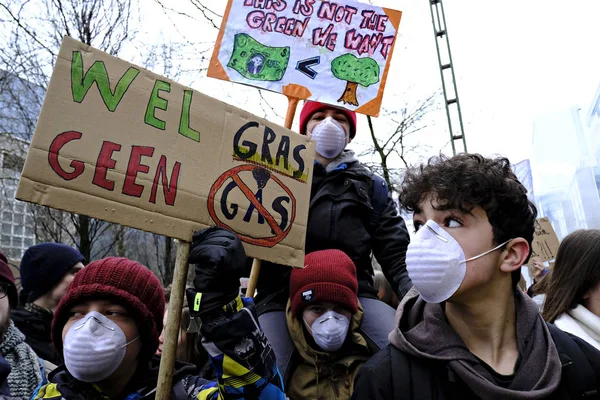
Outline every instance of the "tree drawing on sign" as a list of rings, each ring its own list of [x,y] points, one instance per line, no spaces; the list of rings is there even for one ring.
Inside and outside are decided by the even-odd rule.
[[[338,102],[355,106],[359,105],[357,98],[357,89],[359,84],[362,86],[367,87],[378,82],[380,69],[378,64],[373,58],[358,58],[352,54],[345,54],[336,58],[332,62],[332,72],[335,77],[346,82],[346,86],[344,91]]]
[[[247,79],[263,81],[278,81],[282,79],[286,71],[290,56],[290,47],[275,47],[265,46],[247,34],[236,34],[234,40],[234,46],[232,55],[227,65],[239,73]]]

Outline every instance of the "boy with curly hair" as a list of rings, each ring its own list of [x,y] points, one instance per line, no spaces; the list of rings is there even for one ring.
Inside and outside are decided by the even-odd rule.
[[[517,179],[507,158],[490,159],[476,154],[462,154],[449,158],[442,156],[431,158],[427,164],[407,170],[400,194],[400,203],[408,210],[414,212],[415,237],[409,246],[406,259],[408,272],[414,286],[402,301],[397,311],[397,328],[390,333],[390,344],[365,364],[357,377],[353,398],[360,399],[479,399],[549,399],[578,398],[584,395],[597,395],[600,381],[600,353],[581,340],[545,323],[539,314],[536,304],[517,288],[521,267],[530,257],[537,210],[527,197],[525,188]]]

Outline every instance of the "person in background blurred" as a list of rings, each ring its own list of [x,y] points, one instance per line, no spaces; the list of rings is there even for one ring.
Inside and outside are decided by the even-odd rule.
[[[176,360],[181,362],[195,365],[201,373],[200,376],[205,377],[204,372],[209,372],[208,355],[204,349],[200,345],[200,340],[198,332],[188,332],[187,330],[190,325],[190,314],[187,300],[184,295],[183,308],[181,318],[177,349]],[[167,304],[164,315],[163,322],[163,329],[159,338],[159,346],[156,354],[161,357],[163,349],[165,330],[168,317],[168,305],[171,295],[171,284],[165,290],[165,299]]]
[[[553,323],[562,330],[579,337],[600,350],[600,230],[594,229],[575,231],[564,238],[559,247],[554,267],[547,277],[542,280],[540,289],[546,296],[542,315],[547,322]]]
[[[527,294],[531,297],[533,297],[535,292],[535,287],[542,279],[548,271],[541,259],[538,257],[533,257],[530,264],[527,266],[530,278],[532,279],[532,283],[527,290]]]
[[[398,298],[396,294],[393,290],[390,283],[381,272],[375,272],[374,279],[374,285],[378,292],[378,298],[385,303],[396,309],[399,303]]]
[[[84,267],[84,258],[79,251],[69,246],[58,243],[42,243],[31,247],[26,251],[21,261],[20,268],[22,290],[20,296],[20,305],[12,312],[11,317],[17,328],[26,336],[26,342],[31,346],[38,356],[46,362],[47,369],[51,369],[62,362],[55,352],[51,340],[51,325],[54,311],[65,294],[76,273]]]

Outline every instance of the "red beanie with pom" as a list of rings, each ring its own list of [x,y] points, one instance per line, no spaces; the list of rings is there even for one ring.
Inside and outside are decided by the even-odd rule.
[[[303,135],[307,134],[306,129],[308,122],[312,116],[312,115],[321,110],[330,108],[339,110],[344,113],[347,117],[350,124],[350,137],[352,140],[355,136],[356,132],[357,117],[355,112],[342,108],[336,107],[332,105],[322,103],[313,101],[306,101],[301,111],[300,116],[300,128],[299,132]]]
[[[140,356],[141,360],[149,360],[158,348],[159,338],[162,331],[165,306],[164,290],[158,278],[146,267],[137,262],[126,258],[109,257],[91,263],[76,274],[68,289],[67,293],[61,300],[55,311],[52,326],[52,338],[58,353],[62,356],[63,347],[62,336],[63,329],[69,317],[70,310],[75,306],[89,300],[107,300],[112,301],[126,308],[130,313],[131,318],[136,322],[142,345]]]
[[[358,309],[358,285],[355,266],[352,260],[343,252],[339,250],[323,250],[310,253],[305,258],[305,267],[301,269],[293,269],[290,278],[290,288],[291,310],[294,316],[298,316],[306,307],[315,302],[332,302],[343,306],[354,314]]]

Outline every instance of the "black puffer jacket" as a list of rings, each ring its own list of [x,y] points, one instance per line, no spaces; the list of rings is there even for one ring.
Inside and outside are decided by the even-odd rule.
[[[337,249],[344,251],[356,264],[359,284],[359,296],[376,297],[372,279],[373,272],[370,255],[372,251],[382,268],[385,275],[401,299],[410,289],[412,285],[406,270],[405,258],[409,237],[404,221],[399,214],[392,198],[388,196],[385,206],[374,216],[372,203],[374,186],[373,174],[357,160],[352,151],[347,150],[325,168],[316,162],[314,166],[305,250],[307,254],[316,250]],[[273,301],[285,304],[288,295],[289,269],[264,262],[258,282],[258,303],[262,304]]]

